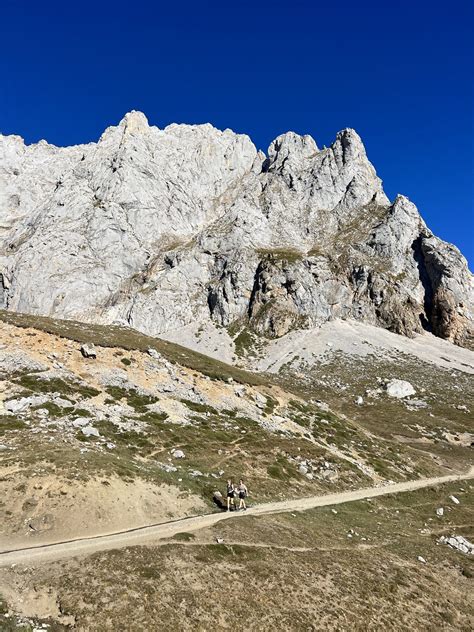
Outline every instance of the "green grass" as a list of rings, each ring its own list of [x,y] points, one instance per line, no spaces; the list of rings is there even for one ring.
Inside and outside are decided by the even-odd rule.
[[[222,409],[220,412],[220,414],[224,415],[231,418],[235,418],[238,414],[238,410]]]
[[[209,413],[214,415],[218,414],[216,409],[209,405],[194,402],[190,400],[183,399],[178,400],[191,410],[195,412],[208,414]]]
[[[237,336],[234,340],[235,350],[236,355],[240,357],[244,356],[253,348],[254,342],[254,334],[247,329],[243,329]]]
[[[274,249],[258,249],[257,252],[261,257],[273,263],[280,262],[290,264],[297,263],[301,261],[305,258],[305,253],[302,252],[295,249],[286,248]]]
[[[287,471],[280,466],[278,465],[271,465],[267,467],[267,472],[270,477],[278,480],[283,481],[287,479],[288,475]]]
[[[31,392],[38,393],[52,393],[56,392],[67,399],[68,396],[71,397],[78,395],[85,398],[93,398],[101,393],[96,389],[81,383],[65,380],[58,378],[46,379],[36,374],[24,374],[16,378],[12,381]]]
[[[4,415],[0,415],[0,434],[3,434],[9,431],[21,430],[27,427],[24,421],[16,417],[12,416]]]
[[[268,395],[266,395],[266,399],[267,399],[264,409],[264,414],[267,415],[272,415],[275,410],[275,409],[278,405],[278,401]]]
[[[195,534],[187,532],[182,532],[178,533],[173,536],[173,540],[175,540],[183,542],[189,542],[195,540]]]
[[[236,356],[240,358],[256,358],[262,350],[265,340],[244,323],[241,320],[237,321],[227,328],[228,333],[233,339]]]
[[[314,407],[299,401],[295,400],[289,400],[288,405],[292,408],[293,408],[302,413],[309,414],[310,414],[314,411]]]
[[[86,409],[82,408],[76,408],[72,411],[71,415],[73,418],[82,417],[93,417],[92,413]]]
[[[116,443],[127,447],[133,451],[140,450],[141,453],[152,450],[154,445],[149,436],[142,433],[120,429],[111,422],[107,421],[99,421],[95,423],[95,427],[99,430],[100,434],[112,440]],[[85,437],[82,435],[85,439],[98,440],[94,437]]]
[[[293,421],[299,425],[305,428],[311,428],[312,425],[309,417],[304,415],[292,414],[290,418]]]
[[[105,390],[115,402],[126,399],[129,406],[135,409],[136,413],[142,413],[147,412],[147,406],[151,405],[158,402],[160,399],[154,396],[142,393],[132,388],[128,389],[116,386],[108,386]]]
[[[72,413],[76,409],[72,406],[67,406],[63,407],[59,406],[53,402],[49,401],[32,407],[31,406],[31,410],[35,411],[41,409],[46,409],[51,417],[55,417],[56,418],[66,416]]]
[[[139,421],[145,422],[151,424],[156,424],[164,421],[168,418],[168,414],[164,412],[158,412],[148,411],[139,415],[136,419]]]

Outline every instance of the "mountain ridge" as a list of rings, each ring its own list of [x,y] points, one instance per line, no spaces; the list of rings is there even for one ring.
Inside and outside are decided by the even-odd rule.
[[[18,136],[0,136],[0,274],[1,306],[10,310],[104,323],[125,323],[154,336],[195,322],[196,328],[210,320],[220,327],[248,327],[266,337],[279,337],[294,329],[318,326],[336,318],[360,320],[410,337],[426,330],[463,346],[472,346],[473,318],[473,278],[459,250],[434,236],[408,198],[400,195],[391,204],[355,130],[339,131],[332,146],[319,150],[313,138],[289,132],[272,141],[267,155],[256,149],[249,137],[208,125],[170,125],[162,130],[149,124],[144,114],[132,111],[116,126],[108,127],[97,142],[60,149],[43,141],[27,146]]]

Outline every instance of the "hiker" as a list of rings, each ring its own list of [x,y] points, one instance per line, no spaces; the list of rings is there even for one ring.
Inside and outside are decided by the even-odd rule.
[[[245,501],[245,499],[248,495],[248,489],[242,479],[240,479],[239,485],[237,489],[239,496],[239,508],[237,509],[242,510],[240,509],[246,510],[247,508]]]
[[[227,483],[227,511],[231,511],[230,510],[231,505],[235,510],[236,508],[234,500],[235,494],[235,487],[232,480],[228,478]]]

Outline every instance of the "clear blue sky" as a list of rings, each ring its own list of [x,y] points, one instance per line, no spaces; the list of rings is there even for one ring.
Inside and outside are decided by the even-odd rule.
[[[43,138],[60,145],[96,140],[106,126],[117,123],[129,109],[144,110],[151,123],[163,127],[170,122],[207,123],[249,134],[257,145],[265,150],[274,137],[287,130],[312,134],[320,146],[331,143],[339,129],[353,126],[360,134],[390,198],[402,192],[415,202],[433,232],[454,243],[474,262],[473,221],[473,0],[423,0],[259,1],[191,1],[97,0],[58,1],[2,0],[0,10],[0,132],[21,134],[29,143]]]

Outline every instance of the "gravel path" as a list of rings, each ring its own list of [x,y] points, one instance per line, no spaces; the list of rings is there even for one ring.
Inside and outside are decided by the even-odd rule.
[[[313,508],[333,505],[396,493],[411,491],[443,483],[464,480],[474,478],[474,466],[467,473],[429,478],[357,490],[263,504],[253,507],[246,512],[215,513],[180,519],[169,522],[145,526],[125,531],[88,537],[12,550],[4,546],[0,553],[0,568],[16,564],[36,564],[81,555],[87,555],[97,552],[137,545],[152,544],[161,539],[171,537],[180,532],[190,532],[211,526],[223,520],[238,519],[244,516],[262,515],[295,511],[305,511]]]

